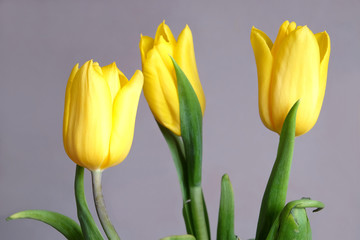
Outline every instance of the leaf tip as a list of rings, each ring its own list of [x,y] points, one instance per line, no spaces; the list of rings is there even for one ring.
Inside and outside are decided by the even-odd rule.
[[[222,181],[229,181],[230,179],[229,180],[229,175],[228,174],[224,174],[222,177]]]

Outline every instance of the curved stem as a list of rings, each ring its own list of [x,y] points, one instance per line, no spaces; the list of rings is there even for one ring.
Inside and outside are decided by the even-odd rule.
[[[76,165],[76,171],[74,187],[75,191],[75,196],[77,209],[77,213],[83,234],[86,240],[96,239],[99,240],[104,240],[104,239],[93,218],[88,208],[84,190],[84,168],[78,165]]]
[[[92,179],[93,195],[97,213],[100,221],[105,233],[110,240],[120,240],[120,238],[117,233],[110,220],[107,213],[103,196],[102,191],[101,179],[102,175],[102,171],[101,170],[91,171],[92,175]]]

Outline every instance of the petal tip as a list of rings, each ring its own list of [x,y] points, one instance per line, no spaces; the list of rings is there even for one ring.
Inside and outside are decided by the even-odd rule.
[[[117,68],[116,62],[115,61],[110,64],[112,68]]]
[[[144,77],[142,71],[138,70],[136,70],[132,78],[132,79],[136,79],[136,80],[139,84],[143,85],[144,79]]]

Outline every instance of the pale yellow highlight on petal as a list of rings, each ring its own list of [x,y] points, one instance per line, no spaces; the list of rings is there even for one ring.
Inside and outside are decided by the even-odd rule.
[[[187,24],[179,35],[177,44],[175,48],[173,57],[185,74],[190,82],[196,94],[200,104],[202,112],[202,115],[204,115],[206,104],[205,96],[203,90],[199,77],[196,63],[195,56],[193,41],[192,33]]]
[[[154,39],[148,36],[145,36],[141,35],[139,45],[141,55],[142,63],[143,65],[147,58],[147,53],[153,48],[154,44]]]
[[[112,128],[110,144],[110,148],[109,157],[107,161],[102,164],[101,169],[105,169],[111,167],[120,163],[125,159],[129,152],[132,144],[134,133],[135,122],[139,99],[143,84],[143,74],[138,69],[127,85],[122,88],[116,97],[114,102],[113,109]]]
[[[120,89],[120,81],[118,71],[118,69],[115,62],[113,62],[113,63],[106,66],[104,66],[101,68],[103,73],[104,78],[107,82],[109,86],[110,92],[111,92],[112,102],[114,102],[114,100],[117,94]]]
[[[316,105],[319,93],[319,70],[320,60],[319,47],[316,39],[313,33],[305,26],[290,33],[288,37],[284,38],[280,46],[274,59],[271,84],[270,89],[269,103],[272,108],[272,121],[275,131],[280,133],[284,119],[292,106],[298,99],[302,99],[297,113],[296,136],[302,135],[313,127],[319,115],[319,111]]]
[[[264,125],[271,130],[274,130],[271,123],[269,107],[269,93],[271,76],[273,57],[272,59],[271,51],[272,43],[269,37],[263,32],[253,27],[251,31],[250,39],[253,49],[255,57],[257,68],[258,79],[259,103],[259,111],[261,119]]]
[[[84,64],[75,75],[71,89],[68,128],[68,133],[66,139],[68,154],[73,161],[78,162],[80,166],[86,167],[90,170],[95,170],[99,169],[101,165],[108,157],[112,120],[112,106],[111,93],[108,85],[101,72],[101,68],[94,64],[91,60]]]
[[[73,80],[75,76],[79,69],[79,64],[77,63],[73,68],[71,72],[67,83],[65,97],[64,109],[63,124],[63,142],[64,148],[67,154],[69,155],[66,142],[68,129],[69,114],[70,102],[71,87],[72,87]],[[77,162],[76,162],[77,164],[79,163]]]

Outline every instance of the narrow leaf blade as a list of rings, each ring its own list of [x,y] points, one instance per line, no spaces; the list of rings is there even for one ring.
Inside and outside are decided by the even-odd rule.
[[[296,115],[299,104],[298,100],[290,110],[283,124],[278,149],[277,156],[269,179],[263,196],[256,234],[256,240],[260,240],[265,239],[268,234],[273,223],[285,205],[290,172],[291,168],[294,145],[295,137],[296,119]]]
[[[173,58],[171,58],[173,62],[177,80],[179,102],[180,114],[180,122],[181,134],[184,145],[185,153],[185,157],[187,165],[188,178],[191,202],[190,203],[195,235],[199,239],[210,239],[210,231],[208,225],[208,220],[205,203],[203,196],[201,187],[202,167],[202,116],[201,107],[196,94],[185,74],[177,64]]]
[[[202,200],[204,212],[206,225],[208,232],[208,236],[211,236],[210,228],[210,224],[209,220],[208,213],[205,200],[204,195],[202,190]]]
[[[78,217],[81,227],[82,231],[86,240],[103,240],[102,234],[100,232],[88,208],[88,207],[84,191],[84,168],[77,165],[76,168],[75,183],[74,183],[77,212]]]
[[[10,216],[6,219],[7,221],[17,219],[31,219],[40,221],[45,223],[51,226],[61,233],[66,239],[71,240],[79,240],[84,239],[80,226],[76,222],[70,218],[59,213],[45,210],[28,210],[16,213]]]
[[[187,234],[193,234],[193,225],[191,219],[191,212],[190,205],[188,201],[190,199],[190,195],[188,186],[187,167],[185,160],[184,152],[184,148],[182,140],[165,127],[158,123],[158,125],[167,143],[171,153],[174,163],[177,172],[181,190],[183,202],[183,216],[186,228]]]
[[[187,201],[189,198],[189,193],[187,187],[186,165],[184,154],[183,144],[180,138],[174,134],[169,130],[160,124],[158,122],[158,125],[167,143],[173,159],[175,167],[177,172],[182,194],[183,200],[183,201]]]
[[[217,240],[234,240],[236,239],[236,235],[234,233],[234,197],[232,185],[230,181],[229,177],[226,173],[222,178],[221,185],[221,192],[219,212],[218,222],[217,235]]]
[[[196,94],[189,81],[184,73],[178,65],[173,58],[172,58],[177,78],[178,92],[179,96],[180,114],[181,135],[183,140],[185,149],[186,159],[188,163],[188,167],[191,186],[200,186],[201,182],[202,158],[202,116],[201,107]]]

